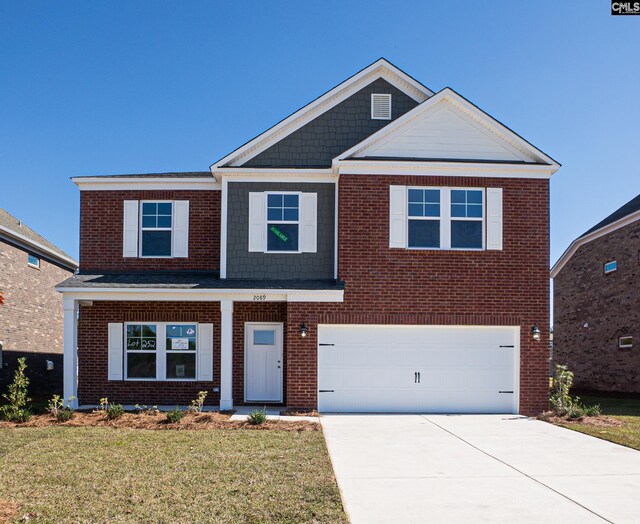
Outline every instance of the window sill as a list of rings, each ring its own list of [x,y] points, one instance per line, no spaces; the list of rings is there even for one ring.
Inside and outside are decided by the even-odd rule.
[[[194,378],[167,379],[163,379],[151,378],[147,379],[143,378],[125,378],[124,381],[129,382],[163,382],[161,383],[168,382],[197,382],[198,380]]]

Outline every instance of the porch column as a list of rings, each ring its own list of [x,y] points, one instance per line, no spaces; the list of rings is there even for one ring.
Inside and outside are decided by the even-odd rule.
[[[232,379],[233,367],[232,363],[233,353],[233,301],[228,300],[224,300],[220,302],[221,314],[221,387],[220,410],[233,410]]]
[[[64,339],[63,384],[63,392],[64,400],[68,402],[71,397],[75,397],[70,403],[71,407],[78,408],[77,389],[77,376],[78,372],[77,365],[77,325],[78,305],[77,301],[67,298],[63,298],[64,321]]]

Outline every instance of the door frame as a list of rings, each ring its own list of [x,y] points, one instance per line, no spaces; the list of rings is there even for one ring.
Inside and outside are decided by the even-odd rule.
[[[279,404],[283,402],[284,394],[283,381],[284,359],[283,336],[283,322],[245,322],[244,329],[244,377],[243,394],[245,403],[268,403]],[[279,350],[280,356],[280,364],[278,377],[279,387],[279,394],[277,400],[259,400],[253,399],[249,400],[247,397],[247,378],[249,366],[248,351],[250,329],[257,327],[276,327],[276,345]]]

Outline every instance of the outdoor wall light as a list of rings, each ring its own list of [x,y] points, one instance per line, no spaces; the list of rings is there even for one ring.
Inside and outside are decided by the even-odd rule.
[[[533,340],[538,341],[541,339],[541,332],[537,324],[534,324],[531,330]]]
[[[302,338],[306,337],[307,333],[307,329],[308,331],[306,324],[303,322],[301,325],[299,331]]]

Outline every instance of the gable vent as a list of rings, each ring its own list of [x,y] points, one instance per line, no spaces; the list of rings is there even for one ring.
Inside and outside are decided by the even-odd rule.
[[[371,94],[371,119],[391,120],[391,94]]]

